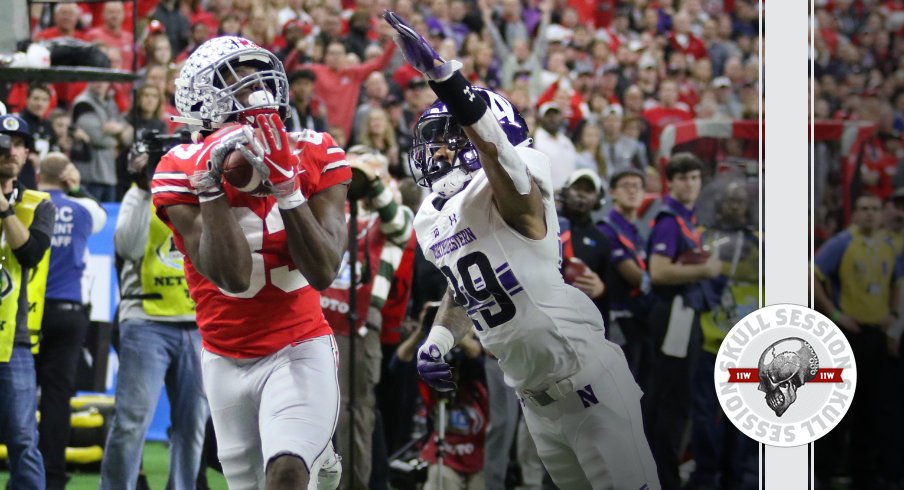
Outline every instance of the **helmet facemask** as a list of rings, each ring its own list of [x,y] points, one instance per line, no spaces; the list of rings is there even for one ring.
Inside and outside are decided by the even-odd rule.
[[[215,72],[213,86],[217,89],[214,93],[214,104],[218,107],[223,107],[221,114],[226,122],[238,120],[240,116],[246,116],[258,113],[279,111],[281,115],[285,114],[288,106],[287,98],[282,99],[279,95],[288,93],[288,82],[286,76],[281,70],[273,69],[271,64],[254,59],[249,61],[227,61]],[[248,74],[243,77],[236,72],[236,67],[249,66],[255,68],[256,72]],[[252,93],[245,99],[245,103],[241,102],[239,95],[244,89]],[[227,78],[230,74],[235,82],[227,85]],[[263,93],[254,96],[254,92],[259,91]]]
[[[410,153],[409,163],[413,175],[418,185],[429,188],[443,197],[448,198],[463,189],[471,179],[473,172],[481,168],[477,150],[467,137],[459,124],[450,115],[440,115],[423,119],[416,127],[413,144]],[[449,158],[444,157],[436,158],[437,152],[445,147],[453,155]]]
[[[240,117],[257,113],[278,112],[284,119],[288,113],[288,81],[281,62],[274,54],[243,38],[221,37],[208,40],[190,56],[176,81],[176,104],[182,116],[183,122],[209,129],[217,128],[228,122],[239,121]],[[235,71],[241,66],[250,66],[259,71],[242,76]],[[237,95],[246,90],[259,91],[245,99],[245,103],[239,102]]]

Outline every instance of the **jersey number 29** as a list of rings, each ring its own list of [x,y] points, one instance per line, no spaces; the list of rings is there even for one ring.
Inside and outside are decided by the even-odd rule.
[[[461,278],[460,285],[455,273],[446,265],[442,266],[441,270],[448,280],[454,293],[454,298],[457,304],[467,309],[470,315],[475,309],[479,312],[483,320],[490,329],[512,320],[516,313],[516,307],[506,290],[500,282],[497,273],[484,253],[476,251],[461,257],[456,264],[458,274]],[[475,321],[475,325],[478,330],[483,330],[479,323]],[[491,308],[494,304],[498,307],[494,313]]]

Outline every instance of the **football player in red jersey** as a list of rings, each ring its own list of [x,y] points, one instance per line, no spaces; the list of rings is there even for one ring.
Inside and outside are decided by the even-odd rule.
[[[288,84],[282,63],[271,53],[240,37],[218,37],[205,42],[187,60],[177,81],[176,104],[182,116],[178,119],[200,128],[195,144],[176,146],[161,159],[152,182],[153,201],[159,216],[173,229],[175,246],[186,255],[184,266],[191,296],[197,304],[197,319],[203,343],[202,364],[204,383],[216,432],[219,456],[229,488],[307,488],[323,488],[335,488],[341,467],[330,443],[337,422],[339,402],[335,340],[321,310],[318,290],[328,287],[335,277],[347,239],[344,205],[351,174],[343,151],[328,134],[309,131],[287,133],[282,118],[286,115]],[[239,148],[263,180],[264,190],[258,194],[242,193],[222,180],[222,165],[226,155]]]

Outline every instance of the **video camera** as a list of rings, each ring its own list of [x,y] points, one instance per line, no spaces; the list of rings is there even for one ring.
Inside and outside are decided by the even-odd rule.
[[[129,173],[135,177],[145,176],[149,182],[151,179],[161,158],[172,148],[181,144],[188,144],[192,143],[190,131],[184,130],[176,134],[160,134],[158,130],[144,130],[139,133],[139,137],[133,145],[130,152]],[[148,154],[148,161],[144,169],[143,176],[139,168],[134,168],[131,163],[135,157],[143,153]]]

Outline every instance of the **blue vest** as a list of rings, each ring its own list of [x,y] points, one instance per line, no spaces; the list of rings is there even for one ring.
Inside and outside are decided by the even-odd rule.
[[[614,262],[612,262],[613,273],[607,286],[613,311],[618,310],[628,310],[637,318],[644,318],[648,312],[653,298],[651,294],[643,294],[639,288],[634,288],[616,271]],[[615,221],[606,216],[596,225],[602,230],[608,229],[615,237],[619,244],[613,244],[613,248],[618,245],[627,250],[630,256],[628,260],[635,262],[642,270],[647,271],[648,264],[645,254],[646,246],[642,237],[637,233],[630,233]]]
[[[653,293],[660,298],[670,302],[678,294],[682,295],[685,306],[690,307],[699,312],[709,310],[715,305],[719,304],[720,298],[719,293],[724,285],[724,279],[720,278],[713,280],[706,280],[675,286],[654,286]],[[672,216],[681,225],[683,220],[684,226],[680,226],[681,238],[677,252],[678,258],[684,253],[699,248],[699,238],[695,239],[693,235],[697,232],[695,224],[684,220],[677,211],[672,208],[668,202],[664,202],[654,219],[654,226],[662,216]],[[648,255],[652,255],[652,250],[648,250]]]

